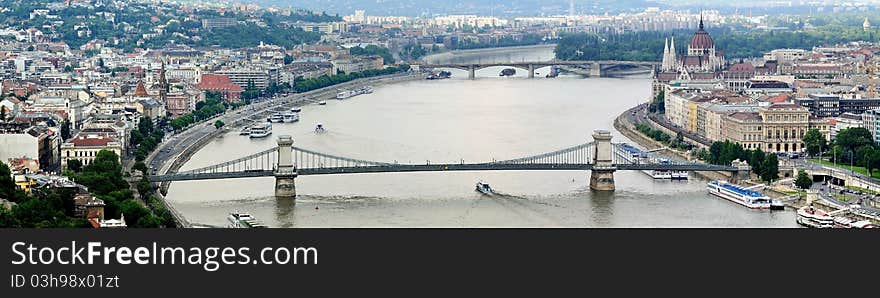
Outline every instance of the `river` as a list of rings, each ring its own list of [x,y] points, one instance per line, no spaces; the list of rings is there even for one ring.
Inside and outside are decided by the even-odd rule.
[[[680,182],[656,181],[641,172],[619,171],[615,174],[617,191],[613,193],[594,193],[589,190],[589,173],[583,171],[453,172],[305,176],[296,178],[298,199],[277,199],[273,196],[274,178],[258,178],[177,182],[172,183],[166,198],[192,222],[225,227],[227,213],[235,211],[249,212],[271,227],[796,227],[794,212],[754,211],[706,194],[705,181],[696,179]],[[336,155],[369,160],[408,163],[472,162],[498,160],[538,154],[588,142],[594,129],[611,129],[615,141],[627,141],[611,124],[615,117],[650,95],[651,81],[646,77],[585,79],[568,76],[528,79],[522,70],[513,78],[498,78],[501,68],[487,68],[477,72],[477,80],[467,80],[465,71],[452,70],[453,79],[434,81],[413,81],[376,87],[376,92],[341,101],[333,100],[324,106],[312,105],[303,107],[300,123],[274,125],[274,135],[293,135],[296,146]],[[182,171],[234,159],[276,146],[274,138],[253,140],[233,132],[208,144],[183,166]],[[531,60],[552,58],[552,47],[524,48],[521,56]],[[486,197],[474,192],[474,184],[480,180],[490,183],[502,196]],[[517,59],[506,52],[502,58],[483,51],[480,57],[466,59]],[[314,124],[321,122],[327,129],[326,133],[314,134]],[[453,54],[448,59],[464,59]],[[543,74],[550,69],[537,70]]]

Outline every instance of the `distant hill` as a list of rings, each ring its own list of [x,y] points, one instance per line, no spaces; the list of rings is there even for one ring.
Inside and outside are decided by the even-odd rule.
[[[563,0],[321,0],[301,1],[279,0],[238,0],[244,2],[283,7],[293,7],[327,11],[330,14],[349,15],[360,9],[366,10],[367,15],[429,16],[451,14],[468,14],[506,16],[525,16],[556,15],[569,14],[569,0]],[[631,11],[642,11],[646,7],[666,6],[654,0],[574,0],[575,13],[615,13]]]
[[[292,7],[326,11],[330,14],[349,15],[360,9],[365,10],[367,15],[432,16],[438,15],[461,14],[491,15],[504,17],[519,16],[564,15],[569,13],[569,0],[318,0],[302,1],[280,0],[237,0],[237,1],[284,7]],[[574,9],[576,14],[615,14],[623,12],[640,12],[649,7],[658,7],[662,9],[690,10],[695,11],[712,9],[727,14],[735,12],[773,15],[781,14],[792,15],[799,15],[846,12],[860,12],[864,13],[878,11],[880,0],[793,1],[742,0],[734,1],[702,0],[574,0]]]

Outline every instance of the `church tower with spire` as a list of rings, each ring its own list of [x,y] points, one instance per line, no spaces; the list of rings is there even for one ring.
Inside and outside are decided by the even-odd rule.
[[[169,88],[166,77],[166,71],[165,62],[163,58],[161,61],[161,66],[159,76],[159,98],[162,102],[166,102],[167,94]]]

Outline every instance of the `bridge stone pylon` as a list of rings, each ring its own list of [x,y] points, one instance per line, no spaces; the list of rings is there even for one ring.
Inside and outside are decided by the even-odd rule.
[[[613,160],[613,147],[611,142],[612,136],[610,132],[606,130],[595,130],[592,135],[594,140],[593,155],[594,165],[590,174],[590,189],[600,191],[614,191],[615,187],[613,174],[616,170]]]
[[[292,198],[296,196],[295,178],[297,177],[296,165],[294,163],[292,153],[293,138],[289,135],[280,135],[277,141],[278,145],[277,149],[278,158],[276,167],[274,173],[276,179],[275,188],[275,196],[279,198]]]
[[[591,62],[590,73],[590,77],[592,77],[596,78],[601,77],[601,64],[597,62],[593,62],[592,64]]]

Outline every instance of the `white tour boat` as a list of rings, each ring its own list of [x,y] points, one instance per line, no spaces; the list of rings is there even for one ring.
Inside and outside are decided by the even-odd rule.
[[[346,99],[356,95],[355,92],[347,90],[346,90],[338,93],[337,94],[336,99]]]
[[[284,118],[282,114],[278,113],[274,113],[268,119],[267,118],[268,122],[277,123],[282,123],[284,120]]]
[[[751,209],[769,209],[771,204],[771,199],[755,191],[747,189],[743,187],[723,181],[712,181],[707,184],[707,189],[710,194],[726,199],[733,202],[747,207]]]
[[[250,138],[261,138],[266,137],[272,134],[272,124],[268,122],[262,124],[251,127],[250,132]]]
[[[833,218],[825,212],[821,210],[815,208],[811,206],[805,206],[797,210],[796,223],[809,227],[816,228],[833,228],[835,224],[834,218]]]
[[[251,215],[247,213],[233,212],[226,218],[229,222],[228,228],[265,228],[268,227],[258,221]]]
[[[289,112],[291,113],[286,113],[282,114],[284,124],[285,123],[291,123],[299,121],[299,117],[298,113],[297,113]]]

